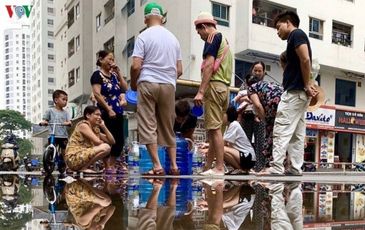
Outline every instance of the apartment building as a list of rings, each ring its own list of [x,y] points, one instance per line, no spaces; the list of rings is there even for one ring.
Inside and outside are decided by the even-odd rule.
[[[31,23],[31,48],[32,52],[31,57],[32,62],[31,65],[32,74],[31,78],[32,86],[31,84],[32,92],[31,98],[32,102],[32,117],[31,121],[34,123],[38,123],[42,120],[42,115],[49,106],[53,105],[52,94],[56,87],[55,64],[56,63],[55,50],[54,30],[55,10],[55,0],[33,0],[32,3],[33,6],[30,17]]]
[[[3,89],[3,95],[5,103],[5,109],[15,110],[23,114],[25,119],[30,120],[31,116],[31,104],[30,95],[31,91],[30,80],[30,34],[29,25],[20,25],[13,28],[5,29],[3,38],[4,52],[4,71],[5,79]],[[19,134],[20,136],[24,137],[28,134],[25,132]]]

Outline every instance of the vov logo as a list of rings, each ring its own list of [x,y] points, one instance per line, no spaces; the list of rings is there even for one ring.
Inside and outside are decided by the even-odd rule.
[[[9,16],[11,19],[14,13],[15,13],[19,19],[24,15],[28,18],[29,18],[31,10],[32,10],[33,5],[5,5],[6,8]]]

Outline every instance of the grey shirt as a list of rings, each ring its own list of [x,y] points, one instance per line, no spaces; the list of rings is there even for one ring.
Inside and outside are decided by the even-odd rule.
[[[67,121],[70,121],[71,118],[69,114],[66,110],[61,110],[63,111],[58,110],[54,107],[50,107],[52,108],[47,109],[44,115],[43,116],[43,120],[45,120],[49,122],[50,123],[63,123]],[[66,126],[62,126],[56,125],[55,130],[55,137],[58,138],[68,138],[67,128]],[[49,125],[49,131],[51,135],[53,127],[52,125]]]

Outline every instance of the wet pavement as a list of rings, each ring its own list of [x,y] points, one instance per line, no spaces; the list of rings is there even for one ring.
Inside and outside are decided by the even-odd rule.
[[[365,185],[349,178],[364,178],[363,176],[349,175],[324,175],[296,177],[268,178],[257,178],[253,176],[229,177],[222,179],[213,179],[197,177],[149,178],[118,176],[69,177],[62,179],[55,175],[46,177],[26,174],[1,174],[0,179],[0,229],[139,229],[274,229],[365,229]]]

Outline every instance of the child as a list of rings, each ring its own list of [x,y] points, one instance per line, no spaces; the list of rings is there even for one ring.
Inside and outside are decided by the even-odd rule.
[[[68,96],[66,92],[62,90],[55,90],[52,96],[54,102],[54,106],[47,109],[43,117],[43,121],[39,124],[43,125],[47,125],[50,123],[49,127],[49,131],[51,135],[53,127],[51,123],[59,123],[65,126],[56,125],[54,132],[55,136],[55,144],[59,146],[61,150],[62,154],[63,154],[67,144],[68,140],[68,135],[66,127],[71,125],[70,116],[68,112],[63,108],[67,106]]]

